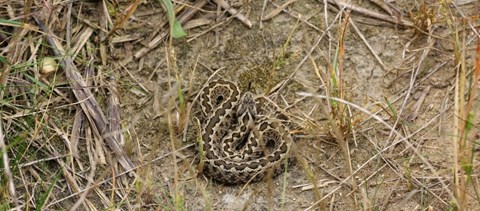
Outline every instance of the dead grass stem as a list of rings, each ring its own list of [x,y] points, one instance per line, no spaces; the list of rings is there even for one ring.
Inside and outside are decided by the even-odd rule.
[[[433,3],[420,3],[408,8],[398,8],[399,4],[373,0],[360,3],[335,0],[306,1],[310,5],[323,6],[323,13],[302,13],[299,0],[287,0],[282,2],[264,1],[262,5],[252,1],[236,9],[222,0],[216,0],[217,11],[205,0],[175,1],[175,13],[181,25],[190,22],[191,35],[186,39],[175,41],[169,38],[168,21],[158,0],[144,4],[138,0],[129,3],[102,1],[14,1],[0,1],[0,193],[0,210],[61,209],[120,209],[124,210],[145,209],[185,210],[198,209],[215,210],[227,200],[226,193],[245,200],[242,205],[245,210],[258,208],[256,202],[264,203],[266,209],[287,209],[293,206],[289,202],[302,200],[306,210],[335,210],[338,204],[346,203],[351,209],[366,210],[408,208],[412,203],[422,210],[438,209],[473,210],[480,206],[480,183],[478,179],[478,91],[480,76],[480,36],[478,18],[472,11],[478,10],[478,1],[441,1]],[[300,140],[291,148],[298,165],[285,164],[285,172],[279,180],[267,179],[260,184],[248,184],[235,188],[212,184],[200,177],[194,167],[202,168],[203,150],[186,150],[196,145],[191,137],[200,137],[201,123],[196,119],[191,122],[199,84],[208,74],[208,80],[221,74],[232,74],[232,80],[238,75],[232,67],[240,69],[260,60],[244,54],[229,54],[229,37],[220,37],[222,30],[235,38],[258,36],[255,32],[260,31],[267,54],[266,58],[268,76],[264,98],[267,104],[277,108],[298,126],[290,131]],[[358,87],[357,81],[368,83],[359,76],[351,53],[348,44],[358,40],[366,53],[382,70],[386,81],[384,101],[366,97],[368,93],[354,92],[347,81]],[[400,47],[395,57],[379,51],[390,47],[379,47],[370,39],[375,29],[363,24],[366,19],[375,25],[387,24],[396,30],[395,38]],[[214,31],[219,39],[214,42],[226,48],[208,55],[201,52],[192,57],[190,53],[200,45],[207,46]],[[249,29],[241,33],[224,30],[239,20]],[[54,61],[54,71],[50,76],[40,72],[47,60]],[[148,110],[152,100],[154,109],[127,117],[123,116],[128,108],[135,107],[132,111]],[[119,100],[133,94],[136,101],[126,103]],[[300,147],[307,147],[314,155],[305,155]],[[379,7],[377,11],[365,6],[368,2]],[[192,202],[191,196],[199,196],[201,202]],[[433,159],[439,153],[446,153],[445,158]],[[262,6],[261,15],[253,14],[261,9],[251,5]],[[289,72],[276,81],[285,68]],[[152,68],[151,53],[160,54],[155,56]],[[402,14],[403,9],[411,10],[410,14]],[[204,55],[217,56],[211,61]],[[370,153],[359,157],[358,151]],[[282,28],[288,19],[290,26]]]

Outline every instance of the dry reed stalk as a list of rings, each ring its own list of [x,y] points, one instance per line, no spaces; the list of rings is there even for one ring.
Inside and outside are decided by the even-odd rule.
[[[400,19],[402,18],[400,17],[393,17],[378,13],[359,6],[354,4],[350,2],[345,2],[338,0],[328,0],[329,5],[330,4],[335,5],[340,9],[345,8],[347,8],[353,11],[370,17],[401,25],[409,27],[413,27],[414,25],[413,23],[407,20]],[[319,0],[319,2],[323,3],[323,2]]]
[[[79,102],[82,109],[94,130],[95,135],[100,138],[105,140],[116,156],[119,162],[126,171],[132,170],[135,166],[122,148],[118,141],[115,137],[110,135],[113,132],[108,130],[108,122],[89,88],[82,76],[78,72],[72,58],[66,52],[47,27],[42,21],[37,19],[39,26],[46,35],[47,40],[51,47],[55,55],[63,59],[61,62],[66,75],[71,85],[74,94]]]

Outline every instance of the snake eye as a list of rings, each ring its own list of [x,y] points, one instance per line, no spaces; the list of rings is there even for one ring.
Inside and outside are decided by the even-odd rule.
[[[216,104],[220,104],[223,100],[225,98],[221,95],[217,96],[216,100]]]
[[[276,146],[276,141],[273,139],[268,139],[266,143],[266,147],[272,149]]]

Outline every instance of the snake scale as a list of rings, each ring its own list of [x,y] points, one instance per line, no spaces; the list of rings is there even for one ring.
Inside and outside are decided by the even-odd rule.
[[[292,138],[287,127],[277,118],[266,115],[259,115],[255,101],[252,93],[248,92],[242,94],[236,84],[230,81],[224,80],[216,80],[208,83],[203,87],[200,93],[200,102],[201,112],[205,119],[202,124],[202,131],[200,145],[200,149],[204,154],[204,164],[203,173],[218,182],[228,184],[235,184],[246,183],[250,181],[259,181],[270,171],[273,177],[284,171],[284,166],[290,146],[292,142]]]

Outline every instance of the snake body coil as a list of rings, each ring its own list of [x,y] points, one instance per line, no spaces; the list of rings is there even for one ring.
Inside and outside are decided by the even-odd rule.
[[[202,126],[202,139],[200,145],[203,149],[205,155],[204,160],[204,174],[219,182],[229,184],[237,184],[261,180],[270,170],[274,176],[280,174],[283,170],[284,162],[290,147],[292,139],[286,126],[276,119],[271,117],[258,115],[255,100],[250,92],[241,95],[238,87],[232,82],[224,80],[217,80],[208,83],[202,90],[200,94],[200,106],[203,114],[206,118]]]

